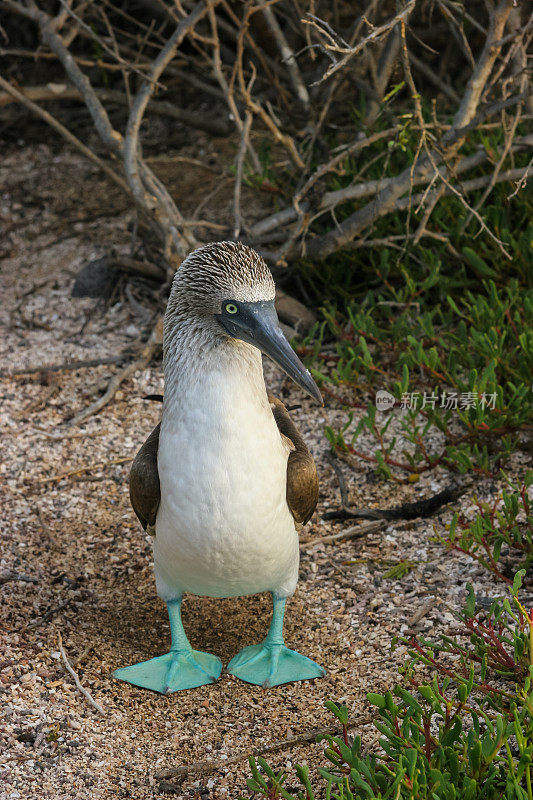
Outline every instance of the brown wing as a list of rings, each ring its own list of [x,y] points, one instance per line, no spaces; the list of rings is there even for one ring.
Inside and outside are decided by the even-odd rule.
[[[157,512],[160,502],[160,484],[157,463],[158,447],[159,443],[160,423],[153,430],[135,457],[131,469],[129,478],[130,500],[135,513],[145,530],[154,533],[151,529],[155,524]]]
[[[285,406],[280,400],[269,394],[268,398],[280,433],[291,441],[294,447],[289,456],[287,470],[287,486],[286,495],[289,508],[296,522],[304,525],[311,517],[317,505],[319,488],[317,472],[313,458],[298,430],[291,419]]]

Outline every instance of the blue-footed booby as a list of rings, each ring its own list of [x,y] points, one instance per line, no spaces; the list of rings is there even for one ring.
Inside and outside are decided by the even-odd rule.
[[[273,278],[263,259],[249,247],[234,241],[205,245],[188,256],[175,274],[164,320],[163,355],[165,386],[161,422],[152,432],[134,460],[130,475],[130,496],[133,508],[143,527],[154,534],[154,567],[158,594],[167,604],[171,634],[171,649],[167,654],[115,671],[113,676],[136,685],[164,693],[195,687],[217,680],[223,667],[217,656],[192,649],[181,621],[181,604],[184,593],[221,598],[271,592],[273,600],[273,617],[264,642],[243,648],[230,662],[226,671],[249,683],[267,686],[323,676],[326,672],[314,661],[284,646],[283,623],[286,599],[294,593],[298,578],[299,556],[298,528],[310,519],[318,500],[318,481],[314,460],[281,401],[267,394],[263,374],[261,350],[283,369],[301,388],[322,403],[320,392],[308,370],[302,365],[280,328],[274,304],[275,290]]]

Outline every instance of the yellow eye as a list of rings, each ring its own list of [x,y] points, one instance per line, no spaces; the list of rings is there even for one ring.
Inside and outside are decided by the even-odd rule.
[[[236,305],[232,303],[228,303],[225,307],[225,311],[230,314],[235,314],[239,311]]]

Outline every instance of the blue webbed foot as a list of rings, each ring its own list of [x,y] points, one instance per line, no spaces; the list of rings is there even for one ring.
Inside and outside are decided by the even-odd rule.
[[[197,687],[211,683],[217,680],[222,670],[222,662],[215,656],[192,648],[185,633],[181,618],[181,596],[167,602],[171,634],[171,650],[164,655],[130,666],[116,670],[112,675],[117,679],[164,694]]]
[[[114,677],[140,687],[146,688],[163,694],[167,694],[177,691],[194,688],[216,681],[222,672],[222,662],[215,656],[205,652],[192,650],[172,651],[161,656],[123,668],[118,669],[113,673]]]
[[[264,643],[247,647],[241,650],[231,661],[227,669],[229,673],[248,683],[269,687],[295,681],[322,677],[326,674],[324,669],[307,657],[287,648],[284,644],[271,644],[265,641]]]
[[[283,642],[282,630],[286,598],[273,595],[273,615],[269,631],[264,641],[258,645],[249,646],[243,649],[233,658],[228,666],[227,671],[244,681],[265,687],[269,687],[300,680],[312,679],[322,677],[326,674],[324,669],[307,657],[287,648]]]

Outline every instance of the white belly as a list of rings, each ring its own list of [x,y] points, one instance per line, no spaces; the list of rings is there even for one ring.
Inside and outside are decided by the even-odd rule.
[[[165,601],[184,592],[217,597],[228,597],[271,591],[281,595],[291,595],[296,586],[299,557],[298,537],[286,500],[286,483],[288,448],[281,438],[266,398],[251,397],[235,387],[230,406],[223,400],[216,380],[212,376],[195,399],[185,408],[183,402],[170,413],[164,413],[160,437],[158,462],[161,485],[161,502],[157,517],[154,556],[158,592]]]

